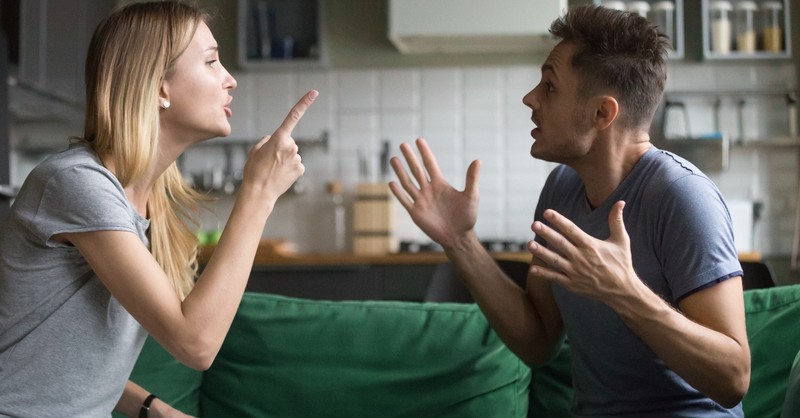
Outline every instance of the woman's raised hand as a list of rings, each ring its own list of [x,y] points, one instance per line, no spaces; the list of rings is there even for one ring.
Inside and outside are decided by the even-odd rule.
[[[244,168],[243,181],[265,192],[268,199],[275,200],[288,190],[292,185],[305,171],[299,154],[297,145],[292,137],[292,131],[319,94],[316,90],[311,90],[302,97],[292,108],[286,117],[273,134],[264,137],[251,149]]]

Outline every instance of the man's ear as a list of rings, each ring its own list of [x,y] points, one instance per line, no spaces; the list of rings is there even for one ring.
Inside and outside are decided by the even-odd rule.
[[[598,131],[606,129],[615,121],[619,113],[619,103],[613,96],[599,96],[595,98],[595,110],[593,122],[594,126]]]

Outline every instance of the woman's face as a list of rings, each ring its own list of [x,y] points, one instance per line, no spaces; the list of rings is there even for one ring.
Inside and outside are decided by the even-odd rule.
[[[162,139],[171,138],[176,141],[193,143],[220,136],[230,135],[231,129],[228,119],[232,114],[230,107],[231,100],[230,91],[236,87],[236,81],[220,62],[217,43],[206,23],[202,22],[198,25],[195,35],[186,50],[179,56],[163,81],[158,106],[162,105],[164,100],[168,100],[170,104],[168,108],[161,108],[161,125]]]

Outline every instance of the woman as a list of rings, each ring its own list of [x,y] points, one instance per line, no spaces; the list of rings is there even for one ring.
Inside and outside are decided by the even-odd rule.
[[[113,13],[99,25],[90,44],[86,67],[87,107],[84,135],[67,150],[46,160],[29,175],[10,211],[0,235],[0,416],[108,416],[113,408],[130,416],[182,415],[127,379],[148,332],[179,361],[199,370],[208,369],[221,346],[242,297],[262,231],[276,201],[304,171],[291,131],[318,94],[314,90],[305,95],[271,137],[266,135],[249,153],[239,193],[217,248],[197,280],[197,242],[192,230],[197,195],[183,182],[175,161],[191,145],[213,137],[230,135],[230,92],[237,83],[219,62],[217,44],[206,23],[206,16],[195,8],[177,1],[131,4]]]

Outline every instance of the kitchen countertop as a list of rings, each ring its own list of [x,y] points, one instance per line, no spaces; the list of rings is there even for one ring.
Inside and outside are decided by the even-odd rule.
[[[438,264],[448,261],[446,255],[442,252],[396,253],[381,255],[361,255],[349,253],[296,253],[277,249],[272,242],[262,242],[259,246],[254,261],[254,266],[287,265],[331,266],[344,265],[385,265]],[[530,262],[531,254],[527,252],[493,252],[492,257],[499,260]],[[199,260],[200,264],[206,264],[215,246],[201,246]]]
[[[283,249],[280,242],[268,241],[261,241],[254,260],[254,266],[284,266],[288,265],[297,266],[301,265],[318,266],[373,265],[385,265],[436,264],[448,261],[446,255],[442,252],[396,253],[381,255],[360,255],[349,253],[297,253]],[[522,252],[491,252],[493,258],[497,260],[530,262],[532,256],[528,251]],[[199,261],[201,265],[206,263],[214,249],[213,245],[201,246]],[[756,252],[739,254],[739,259],[745,261],[761,261],[761,255]]]

